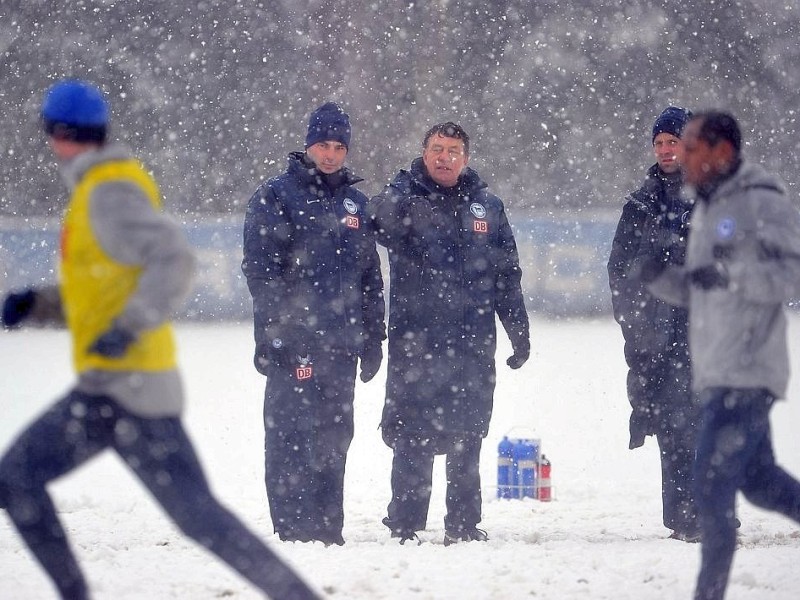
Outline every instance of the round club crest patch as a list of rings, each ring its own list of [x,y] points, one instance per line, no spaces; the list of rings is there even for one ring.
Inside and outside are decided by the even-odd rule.
[[[719,239],[724,240],[728,240],[732,238],[736,230],[736,221],[731,217],[724,217],[718,221],[716,227],[716,232]]]
[[[470,205],[470,210],[473,215],[478,219],[482,219],[486,217],[486,209],[482,204],[475,202]]]
[[[358,211],[358,207],[353,200],[349,198],[345,198],[343,202],[344,207],[346,211],[350,214],[356,214]]]

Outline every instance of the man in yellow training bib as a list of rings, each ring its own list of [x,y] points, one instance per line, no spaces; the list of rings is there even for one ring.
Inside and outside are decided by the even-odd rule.
[[[140,163],[120,146],[106,143],[109,107],[100,91],[88,82],[67,79],[52,86],[45,96],[42,108],[43,127],[71,192],[62,227],[58,285],[7,294],[1,315],[5,328],[15,328],[24,321],[66,323],[71,335],[74,364],[79,378],[72,390],[23,431],[0,461],[0,507],[5,508],[24,541],[47,572],[62,598],[73,600],[89,599],[89,592],[46,488],[49,482],[68,473],[108,447],[113,448],[159,502],[182,531],[209,549],[271,598],[313,599],[318,596],[213,496],[180,418],[184,397],[176,362],[174,337],[168,320],[190,291],[195,269],[195,257],[179,226],[161,212],[161,195],[155,182]]]

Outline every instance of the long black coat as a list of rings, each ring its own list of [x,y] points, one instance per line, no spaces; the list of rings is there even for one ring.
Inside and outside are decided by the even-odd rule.
[[[343,168],[338,184],[332,190],[313,166],[305,164],[302,153],[290,153],[287,172],[263,183],[250,199],[244,223],[244,256],[242,266],[253,299],[257,366],[260,348],[271,344],[273,332],[299,327],[311,336],[311,345],[318,351],[337,349],[359,356],[365,344],[380,344],[385,337],[383,283],[373,229],[366,213],[367,197],[352,186],[361,180]]]
[[[500,199],[488,192],[486,185],[472,169],[466,169],[455,188],[441,188],[427,176],[421,159],[416,159],[410,171],[403,171],[368,205],[377,229],[378,242],[388,248],[390,268],[390,300],[388,370],[385,405],[382,420],[385,441],[391,445],[398,435],[407,438],[435,438],[441,434],[487,435],[492,411],[495,382],[496,314],[502,323],[515,349],[529,349],[529,325],[521,288],[521,273],[515,240]]]
[[[682,426],[674,423],[686,421],[684,417],[669,418],[671,414],[689,414],[692,409],[690,361],[688,345],[688,315],[685,309],[673,306],[652,296],[641,278],[641,266],[649,259],[656,259],[666,264],[680,265],[684,262],[688,237],[688,225],[691,205],[680,197],[680,174],[665,175],[656,164],[650,168],[642,187],[627,197],[615,234],[608,263],[608,269],[614,315],[621,327],[625,341],[625,356],[629,367],[628,382],[628,396],[632,407],[631,424],[631,448],[642,445],[645,436],[655,434],[664,427]]]

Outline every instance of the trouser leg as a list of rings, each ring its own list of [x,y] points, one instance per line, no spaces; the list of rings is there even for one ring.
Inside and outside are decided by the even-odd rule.
[[[354,433],[353,404],[355,375],[355,357],[339,352],[331,351],[315,362],[316,394],[313,433],[311,440],[311,501],[316,530],[316,538],[327,543],[343,543],[342,532],[344,521],[344,481],[347,455]]]
[[[747,466],[745,483],[740,488],[747,499],[758,507],[780,513],[795,521],[800,523],[800,483],[775,463],[775,459],[771,439],[771,432],[770,428]]]
[[[699,414],[699,401],[690,388],[691,384],[689,358],[681,352],[678,356],[667,359],[661,381],[654,394],[657,418],[656,435],[659,447],[662,478],[662,496],[663,522],[666,527],[682,534],[696,535],[699,529],[694,498],[694,464],[696,451]]]
[[[716,388],[710,390],[704,410],[698,445],[695,472],[697,491],[697,502],[702,534],[701,563],[694,600],[720,600],[724,597],[735,549],[736,535],[735,502],[737,490],[744,485],[753,458],[757,456],[769,434],[768,410],[772,400],[764,390]]]
[[[482,439],[477,436],[471,436],[455,442],[447,454],[446,465],[446,476],[447,480],[445,528],[448,532],[454,533],[474,529],[481,520],[481,509],[482,501],[480,483],[479,462]]]
[[[662,479],[662,494],[663,522],[666,527],[680,533],[693,535],[697,533],[699,528],[695,506],[693,469],[695,457],[696,437],[692,426],[685,426],[682,428],[676,427],[666,431],[661,431],[657,433],[660,456]]]
[[[89,597],[88,589],[46,488],[48,483],[69,472],[105,448],[114,426],[114,415],[102,398],[92,397],[73,391],[57,403],[27,428],[16,440],[0,462],[0,501],[31,551],[50,577],[62,598],[72,600],[82,600]]]
[[[268,376],[264,406],[265,442],[265,479],[268,502],[274,529],[283,539],[308,541],[313,538],[314,526],[311,516],[311,466],[312,460],[313,416],[310,393],[311,382],[297,382],[291,370],[274,368]]]
[[[309,600],[317,597],[304,582],[234,515],[219,503],[212,494],[191,443],[178,418],[158,419],[140,419],[129,415],[118,423],[115,448],[183,532],[213,553],[270,597]]]
[[[416,443],[399,442],[394,449],[391,478],[392,499],[388,507],[388,524],[394,531],[411,532],[425,529],[431,495],[434,454],[431,449],[425,448]]]

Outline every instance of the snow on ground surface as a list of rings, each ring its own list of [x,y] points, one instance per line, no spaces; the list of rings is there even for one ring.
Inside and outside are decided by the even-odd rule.
[[[484,444],[481,467],[484,488],[483,523],[491,541],[443,547],[444,459],[437,458],[430,515],[422,546],[399,546],[380,522],[389,499],[390,450],[382,444],[378,429],[386,368],[370,383],[356,385],[356,435],[350,450],[345,495],[345,547],[325,547],[320,544],[281,544],[272,532],[263,485],[262,399],[264,379],[251,367],[251,324],[204,325],[183,323],[177,328],[188,399],[185,421],[217,496],[249,524],[327,599],[554,599],[675,600],[691,598],[699,560],[699,546],[669,540],[660,515],[660,473],[655,439],[649,438],[643,449],[628,451],[628,413],[621,333],[610,317],[593,320],[532,321],[533,357],[520,371],[510,371],[503,363],[511,348],[503,336],[498,353],[499,376],[491,431]],[[177,532],[113,453],[108,452],[50,487],[97,600],[232,598],[242,600],[262,597],[237,575]],[[0,333],[0,368],[4,384],[0,430],[0,447],[6,448],[16,432],[70,386],[72,378],[66,333],[38,330]],[[739,498],[740,540],[728,595],[729,600],[794,600],[800,588],[800,530],[793,522],[755,508]],[[514,435],[541,437],[544,452],[553,463],[554,501],[496,500],[496,445],[510,429]],[[0,599],[43,599],[55,597],[52,587],[3,514],[0,518]],[[771,413],[778,461],[795,474],[800,474],[800,453],[796,432],[800,424],[800,377],[794,377],[788,398]],[[794,373],[800,373],[800,316],[791,317]]]

